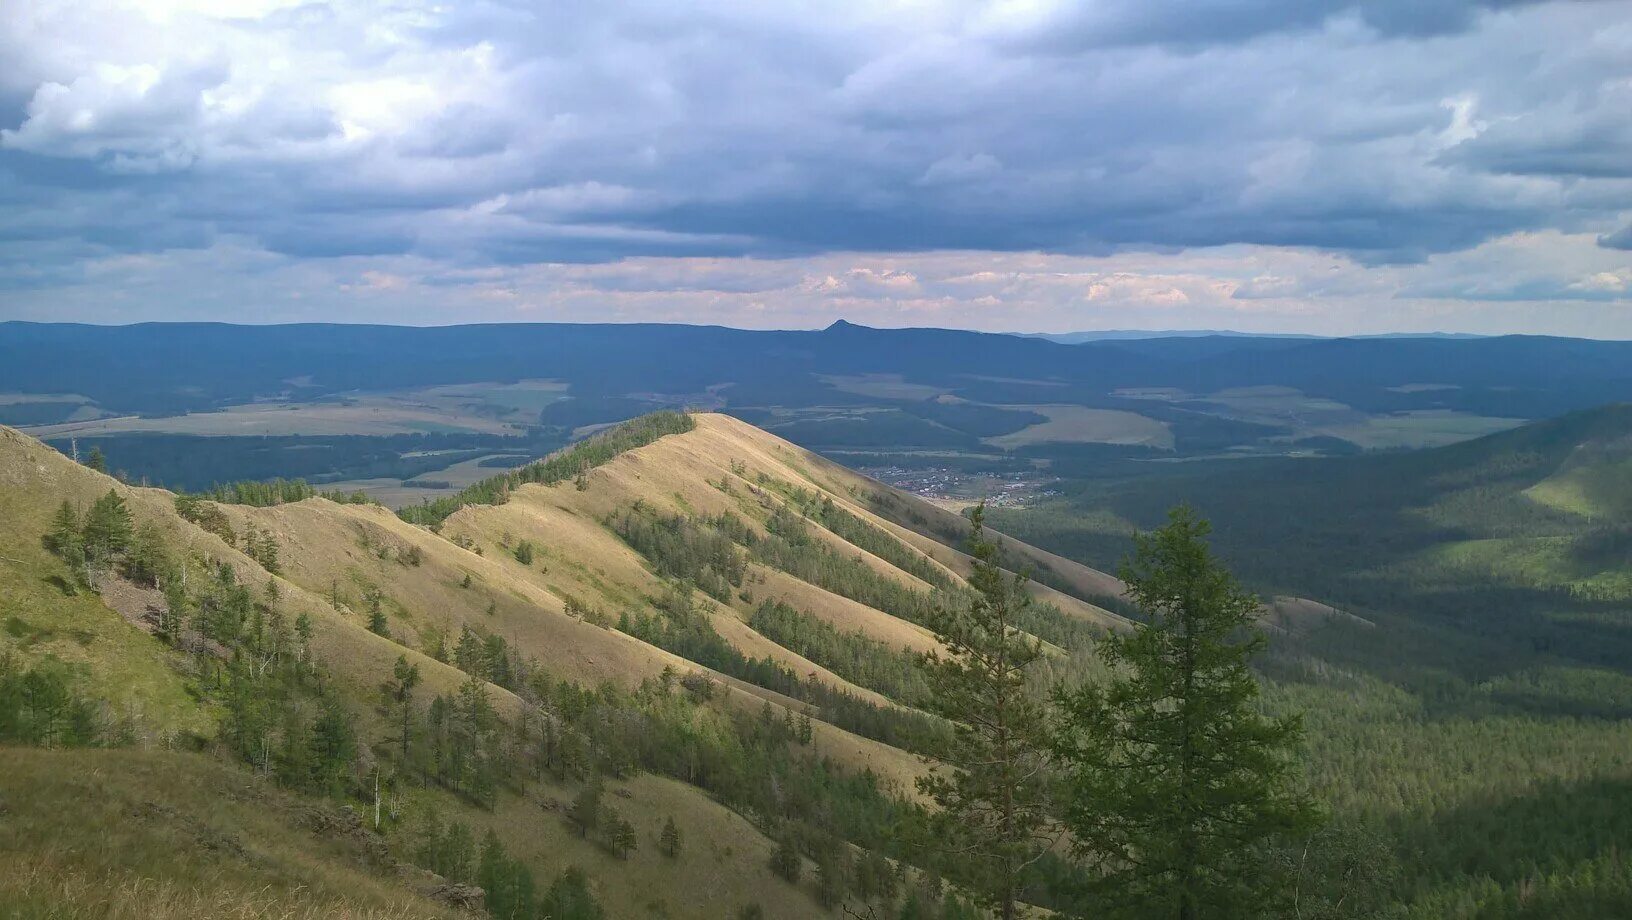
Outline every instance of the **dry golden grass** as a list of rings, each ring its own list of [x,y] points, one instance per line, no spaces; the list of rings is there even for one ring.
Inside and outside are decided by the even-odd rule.
[[[702,672],[735,689],[726,704],[757,711],[762,701],[803,712],[804,706],[781,695],[710,670],[624,634],[566,615],[564,599],[571,594],[614,619],[619,611],[663,588],[635,553],[590,515],[598,504],[606,514],[633,501],[609,494],[608,481],[593,477],[590,489],[581,493],[570,484],[522,487],[505,506],[471,506],[450,517],[441,537],[402,521],[384,509],[314,499],[267,508],[228,507],[237,528],[250,522],[274,533],[283,547],[283,574],[349,629],[323,638],[325,647],[338,647],[342,641],[385,643],[387,652],[353,652],[378,663],[348,662],[347,670],[368,674],[366,687],[379,685],[399,651],[424,661],[425,640],[435,628],[453,640],[463,625],[499,635],[555,675],[591,686],[608,681],[630,687],[669,668],[680,673]],[[817,747],[840,763],[872,770],[909,788],[923,768],[915,756],[819,722],[815,727]],[[719,629],[749,655],[772,655],[797,670],[884,704],[884,698],[851,684],[759,635],[733,617],[719,616]],[[365,584],[381,590],[393,635],[403,646],[363,629],[362,591]],[[531,567],[520,564],[501,544],[515,545],[524,538],[541,548]],[[479,555],[450,542],[455,535],[471,539],[485,551]],[[397,561],[412,545],[420,547],[420,566]],[[344,611],[335,612],[325,598],[338,585]],[[458,671],[433,662],[434,667],[462,680]],[[471,588],[460,587],[466,573],[472,576]],[[717,496],[722,494],[703,483],[702,489]]]
[[[226,562],[251,586],[274,581],[289,615],[308,612],[315,624],[314,650],[352,700],[370,700],[400,654],[419,664],[429,693],[451,691],[465,675],[422,654],[435,631],[453,640],[464,625],[502,636],[557,676],[592,685],[608,680],[628,687],[669,667],[683,673],[705,669],[619,632],[576,619],[564,611],[569,596],[614,618],[664,588],[642,560],[601,522],[638,500],[666,512],[712,514],[733,510],[752,522],[783,499],[756,484],[760,474],[820,492],[955,574],[968,570],[963,554],[873,512],[868,499],[885,487],[727,416],[701,415],[696,430],[628,453],[591,472],[587,490],[568,484],[520,487],[506,505],[468,507],[448,519],[442,536],[409,524],[382,508],[310,500],[270,508],[222,507],[240,534],[250,525],[273,534],[280,547],[282,575],[274,578],[235,548],[178,517],[169,492],[127,487],[68,461],[34,440],[5,431],[0,464],[1,555],[19,553],[33,582],[53,561],[37,544],[59,495],[87,504],[111,486],[126,496],[139,522],[154,522],[193,559]],[[742,819],[690,786],[643,776],[624,786],[631,803],[618,806],[640,828],[642,850],[624,864],[571,836],[537,793],[481,814],[440,797],[444,807],[467,811],[471,823],[492,827],[541,873],[576,861],[589,870],[612,915],[725,916],[754,900],[776,916],[816,916],[815,904],[771,876],[766,866],[770,843]],[[135,871],[117,860],[56,858],[48,845],[0,869],[0,896],[23,916],[98,916],[389,917],[425,915],[394,881],[301,875],[299,884],[232,875],[193,877],[190,861],[165,873]],[[712,614],[720,634],[749,655],[766,656],[882,704],[888,700],[851,685],[752,630],[745,621],[759,600],[776,596],[842,629],[860,630],[889,645],[925,651],[935,643],[922,628],[757,565],[748,600],[739,598]],[[165,649],[87,595],[77,616],[110,631],[86,647],[108,653],[100,681],[125,680],[153,706],[204,719],[168,666]],[[817,721],[814,748],[840,765],[869,770],[906,795],[925,768],[917,757]],[[800,711],[804,705],[723,675],[712,676],[732,689],[721,704],[755,712],[764,704]],[[687,833],[687,853],[672,863],[656,853],[652,838],[670,813]],[[820,530],[833,547],[908,585],[925,589],[923,581]],[[381,590],[392,639],[367,631],[363,588]],[[105,853],[162,853],[176,845],[112,836]],[[525,538],[537,547],[532,565],[522,565],[507,549]],[[384,737],[375,713],[359,706],[364,737]],[[244,826],[243,839],[280,838],[277,827]],[[503,713],[520,702],[495,687],[489,693]],[[173,756],[131,751],[83,755],[135,759]],[[316,872],[297,860],[276,863],[280,872]],[[174,770],[195,792],[212,782]],[[946,514],[909,497],[915,515]],[[86,815],[82,824],[118,823],[112,816]],[[102,782],[93,762],[86,777],[64,782]],[[197,807],[236,809],[244,802],[230,800]],[[468,539],[481,555],[453,543],[453,538]],[[955,534],[959,519],[938,523]]]
[[[755,600],[769,599],[781,601],[845,632],[859,632],[892,648],[905,648],[915,652],[927,652],[941,647],[932,634],[922,627],[794,578],[779,571],[755,565],[750,570],[765,580],[751,586]]]
[[[733,418],[710,414],[697,415],[697,427],[613,459],[588,474],[588,487],[523,485],[501,506],[470,506],[449,517],[440,536],[406,523],[379,506],[336,505],[320,498],[270,508],[224,507],[235,528],[241,532],[249,525],[272,533],[280,546],[282,575],[275,580],[291,615],[304,610],[314,619],[314,649],[340,682],[364,699],[385,679],[400,653],[420,665],[428,691],[444,693],[463,681],[463,674],[422,654],[438,632],[453,641],[465,625],[503,637],[553,674],[592,686],[607,681],[629,686],[671,668],[682,673],[707,670],[624,634],[567,615],[565,599],[573,598],[613,619],[664,589],[643,561],[601,522],[637,501],[669,513],[738,513],[751,525],[783,499],[757,484],[761,475],[819,492],[953,574],[968,572],[968,557],[926,534],[961,533],[965,521],[886,487]],[[763,637],[745,623],[754,602],[773,596],[845,630],[859,630],[891,646],[920,651],[935,647],[933,637],[921,628],[777,572],[747,586],[753,601],[735,600],[715,613],[716,629],[747,655],[763,656],[884,705],[888,702]],[[140,520],[153,520],[196,557],[226,561],[250,584],[263,583],[270,577],[241,552],[176,516],[169,492],[121,487]],[[826,724],[816,723],[816,746],[838,763],[866,768],[908,789],[923,769],[919,758]],[[4,451],[5,457],[34,456],[55,480],[73,480],[69,492],[88,502],[114,481],[76,466],[33,440],[9,434],[24,449]],[[1103,589],[1115,579],[1009,541],[1018,558],[1046,563],[1063,576]],[[819,528],[814,531],[836,549],[919,591],[929,586],[887,562]],[[737,690],[725,705],[757,709],[765,699],[780,707],[804,708],[770,691],[713,673],[712,677]],[[872,510],[871,495],[890,493],[929,527],[897,524]],[[363,597],[365,588],[382,592],[391,639],[366,630]],[[1108,613],[1038,585],[1034,590],[1066,610],[1100,622],[1117,621]],[[508,550],[522,539],[537,549],[532,565],[521,565]],[[66,481],[30,481],[31,494],[62,494]],[[491,692],[502,711],[517,704],[502,690]],[[30,510],[42,532],[49,502]],[[456,538],[482,550],[481,555],[454,544]],[[0,476],[13,475],[18,464],[0,466]],[[418,549],[419,565],[407,564],[410,549]]]
[[[638,845],[626,860],[608,853],[592,841],[581,839],[565,820],[565,811],[581,787],[540,783],[524,797],[505,795],[493,812],[456,804],[441,807],[444,820],[460,819],[474,828],[478,838],[491,827],[503,842],[508,852],[534,867],[540,880],[573,864],[588,873],[596,896],[610,917],[730,918],[746,904],[759,903],[770,917],[804,920],[827,916],[811,896],[813,872],[808,865],[804,883],[797,889],[774,875],[768,867],[773,843],[746,819],[682,783],[647,774],[607,784],[603,801],[617,810],[636,827]],[[663,856],[657,844],[663,823],[672,816],[682,835],[681,855],[673,859]],[[413,832],[412,819],[404,825],[404,832]]]

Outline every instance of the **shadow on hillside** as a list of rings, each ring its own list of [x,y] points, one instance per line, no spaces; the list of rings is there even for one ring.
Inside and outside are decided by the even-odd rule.
[[[1491,911],[1489,915],[1547,917],[1632,917],[1632,777],[1566,783],[1561,781],[1538,784],[1531,793],[1486,803],[1467,803],[1429,818],[1404,824],[1399,835],[1401,859],[1467,877],[1488,880],[1503,888],[1507,909]]]
[[[1401,858],[1426,858],[1425,865],[1455,866],[1458,872],[1507,884],[1598,860],[1599,856],[1614,856],[1628,873],[1632,873],[1632,849],[1626,846],[1632,838],[1632,776],[1571,782],[1559,781],[1540,782],[1525,794],[1483,803],[1466,803],[1404,827],[1400,836]]]

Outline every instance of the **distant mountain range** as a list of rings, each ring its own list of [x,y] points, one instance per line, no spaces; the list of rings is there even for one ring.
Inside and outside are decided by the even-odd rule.
[[[1135,388],[1168,388],[1196,395],[1243,387],[1281,386],[1371,412],[1435,408],[1534,419],[1632,397],[1632,343],[1534,336],[1313,339],[1230,335],[1191,335],[1094,341],[1071,346],[1040,338],[939,329],[877,329],[841,322],[819,331],[752,331],[710,326],[639,324],[528,324],[415,327],[312,324],[267,326],[185,323],[102,326],[0,322],[0,393],[79,394],[116,413],[175,414],[292,395],[304,401],[346,392],[548,377],[567,383],[578,400],[615,399],[624,401],[576,421],[583,424],[626,418],[658,405],[692,404],[705,395],[716,407],[850,405],[867,401],[833,381],[871,375],[933,386],[953,398],[992,404],[1064,403],[1102,406],[1111,394]]]
[[[1060,344],[1078,344],[1089,342],[1169,338],[1190,338],[1213,337],[1318,340],[1337,338],[1368,339],[1422,338],[1447,339],[1472,339],[1489,337],[1470,333],[1426,332],[1420,333],[1390,333],[1349,336],[1324,336],[1294,333],[1257,333],[1228,330],[1152,330],[1120,329],[1116,330],[1092,330],[1058,333],[1009,333],[1021,337],[1046,339]]]

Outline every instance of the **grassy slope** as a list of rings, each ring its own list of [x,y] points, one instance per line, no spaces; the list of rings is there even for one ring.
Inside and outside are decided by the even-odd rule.
[[[324,880],[311,877],[309,865],[278,854],[327,852],[274,825],[244,817],[247,788],[286,811],[294,807],[241,770],[207,759],[138,749],[66,752],[0,750],[1,811],[9,811],[0,849],[33,854],[25,861],[0,860],[0,906],[21,916],[439,916],[439,910],[390,877],[353,879],[337,868]],[[540,631],[515,637],[555,651],[552,662],[581,664],[557,673],[587,682],[627,679],[685,661],[612,631],[559,614],[561,600],[522,579],[504,576],[506,561],[477,556],[379,509],[314,500],[269,509],[226,508],[240,531],[250,517],[279,538],[285,576],[275,578],[289,616],[305,610],[314,620],[313,649],[352,704],[365,742],[389,735],[371,703],[399,653],[420,665],[425,693],[452,692],[465,676],[403,644],[369,633],[360,614],[328,603],[329,580],[309,577],[325,552],[388,588],[388,596],[416,602],[391,617],[394,631],[470,616]],[[87,691],[135,712],[155,737],[184,729],[210,733],[215,719],[195,703],[163,645],[110,610],[90,590],[66,597],[55,581],[67,572],[39,543],[62,496],[84,505],[113,487],[127,498],[138,526],[151,521],[190,556],[227,562],[248,585],[273,577],[235,549],[174,514],[173,496],[161,490],[131,488],[67,460],[44,444],[0,428],[0,581],[5,617],[22,624],[0,634],[0,647],[30,660],[49,654],[84,664]],[[715,917],[723,906],[760,901],[784,917],[816,916],[813,901],[770,883],[764,857],[772,844],[749,825],[692,787],[645,777],[630,783],[635,800],[674,817],[710,857],[717,886],[701,895],[670,898],[671,917]],[[513,796],[492,813],[477,812],[439,793],[426,793],[446,811],[467,813],[474,824],[493,824],[520,853],[536,854],[535,874],[545,880],[573,860],[583,864],[613,917],[644,914],[652,889],[624,884],[629,878],[671,879],[676,871],[643,833],[642,846],[627,862],[605,860],[592,846],[568,839],[559,817]],[[821,725],[817,743],[908,784],[917,761],[891,748]],[[369,526],[375,545],[423,541],[426,562],[416,569],[359,550],[357,526]],[[253,856],[243,866],[214,863],[222,834],[244,843]],[[449,604],[465,571],[480,577],[480,606]],[[54,836],[48,817],[58,800],[76,802],[65,811],[79,836]],[[153,785],[147,823],[130,824],[123,802],[140,798]],[[516,704],[508,691],[488,688],[501,714]],[[302,544],[308,533],[343,533],[331,543]],[[91,806],[87,788],[105,787],[110,797]],[[169,848],[179,853],[174,865],[151,857]],[[124,827],[118,837],[97,836],[97,827]],[[355,580],[341,594],[355,604],[360,596]],[[10,821],[23,797],[31,804],[24,817]],[[498,600],[500,612],[488,617],[487,598]]]
[[[399,653],[419,663],[429,693],[451,690],[464,675],[421,654],[439,631],[451,643],[463,625],[501,635],[556,675],[589,685],[607,681],[630,686],[669,667],[684,673],[698,666],[631,637],[566,614],[568,596],[615,617],[663,590],[661,579],[601,521],[638,500],[667,513],[738,513],[755,526],[783,497],[756,484],[760,475],[825,494],[852,514],[897,537],[951,574],[968,571],[965,555],[874,512],[872,496],[888,494],[909,514],[945,516],[937,525],[954,541],[962,521],[726,416],[702,415],[696,429],[629,452],[591,471],[584,491],[569,482],[519,487],[505,505],[465,507],[447,520],[440,536],[380,509],[315,499],[267,508],[222,506],[238,533],[250,526],[271,533],[280,547],[279,589],[289,614],[306,611],[317,626],[314,649],[356,704],[366,739],[386,736],[369,702]],[[139,523],[154,522],[193,557],[225,561],[250,585],[271,577],[238,551],[175,515],[169,492],[127,487],[67,461],[33,440],[7,432],[0,459],[6,515],[0,531],[0,550],[18,562],[0,570],[29,637],[7,645],[86,659],[97,687],[121,688],[168,727],[206,731],[212,719],[194,704],[160,645],[86,593],[67,599],[47,579],[58,565],[38,544],[60,495],[84,505],[111,487],[126,495]],[[494,826],[512,849],[551,871],[573,861],[590,870],[603,901],[618,917],[662,909],[674,916],[719,916],[753,900],[775,907],[778,916],[798,916],[814,907],[771,878],[764,863],[771,844],[748,824],[691,787],[645,776],[626,785],[632,804],[623,810],[641,827],[642,848],[624,863],[569,835],[544,786],[487,814],[427,793],[474,824]],[[844,681],[754,631],[746,621],[761,598],[778,597],[846,629],[860,629],[892,647],[933,648],[933,640],[922,628],[756,564],[748,593],[713,613],[717,631],[749,655],[767,656],[884,705],[888,700]],[[906,791],[924,768],[917,757],[817,721],[816,746],[838,763],[874,772]],[[919,579],[817,527],[817,538],[908,587],[926,588]],[[649,838],[671,813],[692,842],[678,863],[662,859]],[[771,692],[715,674],[736,689],[726,704],[758,709],[763,701],[803,708]],[[366,630],[365,590],[380,590],[392,639]],[[1040,586],[1036,590],[1079,616],[1110,624],[1113,614]],[[1056,559],[1050,567],[1084,584],[1105,585],[1109,577]],[[539,548],[531,565],[520,564],[509,550],[525,538]],[[515,701],[494,687],[502,711]],[[151,756],[122,750],[97,757]],[[1044,554],[1015,545],[1023,559]],[[714,880],[704,887],[685,883],[700,877]],[[91,762],[68,760],[70,773]],[[228,807],[200,798],[199,808]]]
[[[117,711],[138,715],[158,733],[205,729],[208,721],[186,692],[183,682],[168,662],[168,652],[106,607],[93,592],[64,593],[69,571],[44,548],[39,537],[49,528],[50,517],[63,498],[85,507],[113,482],[66,463],[52,448],[5,429],[0,429],[0,655],[9,652],[28,662],[51,655],[82,668],[97,684],[110,688],[109,700]]]
[[[0,914],[18,920],[74,918],[288,918],[349,917],[365,920],[467,916],[435,904],[390,873],[375,858],[368,833],[320,831],[320,806],[284,793],[242,771],[202,755],[131,749],[59,751],[0,747],[4,821],[0,821]]]
[[[749,903],[759,903],[770,916],[800,920],[830,916],[803,892],[797,893],[768,869],[773,845],[746,819],[682,783],[643,773],[623,782],[608,783],[606,800],[637,827],[638,846],[625,860],[576,835],[563,816],[578,789],[539,784],[523,799],[506,793],[493,813],[467,806],[443,808],[443,816],[470,824],[479,838],[489,827],[499,835],[509,853],[535,866],[577,865],[598,882],[597,895],[611,918],[673,917],[728,918]],[[681,854],[670,860],[658,851],[658,838],[664,821],[672,816],[683,837]]]
[[[760,476],[824,494],[850,513],[896,537],[952,575],[969,571],[964,553],[875,513],[872,495],[889,495],[905,514],[934,515],[944,540],[957,541],[967,523],[911,496],[899,493],[726,415],[699,414],[694,431],[670,435],[590,469],[585,490],[571,482],[517,487],[504,505],[468,505],[445,520],[440,537],[399,520],[382,509],[312,500],[269,508],[229,508],[237,527],[251,522],[278,535],[287,577],[324,596],[337,590],[352,622],[361,624],[364,587],[382,590],[393,636],[413,647],[425,648],[435,630],[454,638],[463,625],[503,636],[555,674],[589,684],[610,680],[629,686],[668,667],[685,672],[699,667],[621,633],[575,619],[564,612],[569,597],[614,620],[621,611],[641,609],[666,589],[647,564],[602,522],[638,502],[663,513],[713,515],[731,511],[762,531],[761,519],[785,500],[775,490],[759,486]],[[716,630],[746,655],[769,658],[876,703],[889,703],[755,632],[746,622],[760,599],[776,597],[846,630],[859,630],[891,647],[926,651],[934,642],[922,628],[757,565],[758,578],[743,586],[749,598],[715,605]],[[909,789],[923,768],[916,757],[818,722],[818,743],[823,751],[848,766],[869,768]],[[1045,564],[1068,581],[1101,590],[1120,589],[1113,578],[1011,541],[1011,550],[1028,565]],[[920,579],[818,527],[812,530],[828,546],[915,590],[929,589]],[[1032,590],[1071,613],[1105,626],[1122,622],[1116,615],[1038,584]],[[714,674],[743,692],[732,697],[738,705],[787,704],[780,695]],[[511,551],[525,539],[536,547],[531,566],[518,562]],[[398,562],[411,547],[418,547],[422,563],[416,567]]]

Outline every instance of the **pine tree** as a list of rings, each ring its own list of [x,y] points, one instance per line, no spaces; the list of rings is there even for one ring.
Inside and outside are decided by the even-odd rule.
[[[1120,572],[1130,599],[1149,616],[1149,624],[1132,632],[1107,636],[1098,647],[1114,678],[1060,697],[1064,715],[1056,741],[1057,753],[1066,766],[1070,789],[1065,815],[1079,853],[1091,862],[1090,886],[1100,909],[1116,916],[1188,919],[1263,917],[1277,894],[1267,846],[1275,837],[1309,828],[1315,815],[1313,805],[1292,787],[1295,765],[1292,755],[1302,733],[1299,718],[1269,719],[1258,712],[1259,689],[1249,663],[1266,641],[1254,625],[1259,603],[1214,559],[1205,541],[1210,528],[1183,505],[1170,513],[1168,525],[1135,539],[1135,550]]]
[[[331,698],[322,702],[310,736],[310,789],[332,795],[343,793],[357,747],[356,735],[349,715],[338,701]]]
[[[453,753],[470,766],[468,792],[478,803],[491,806],[497,793],[498,769],[496,746],[497,715],[488,696],[486,683],[473,675],[461,684],[453,709],[451,745]]]
[[[609,809],[606,818],[607,846],[621,859],[627,859],[629,853],[638,847],[638,840],[634,825],[616,811]]]
[[[297,650],[298,660],[300,664],[304,665],[310,661],[311,655],[310,645],[313,634],[313,623],[307,612],[303,611],[297,615],[294,625],[295,632],[299,646]]]
[[[475,849],[475,843],[468,826],[458,821],[452,823],[441,837],[435,851],[435,860],[430,868],[435,872],[452,881],[463,883],[471,879],[471,865]]]
[[[107,467],[105,455],[99,446],[93,446],[86,457],[85,466],[97,472],[106,473]]]
[[[403,761],[407,764],[410,758],[410,745],[412,734],[413,692],[420,682],[421,678],[416,664],[410,664],[404,655],[399,656],[393,668],[394,684],[388,685],[388,692],[398,706],[401,718],[401,733],[400,738]]]
[[[158,626],[158,633],[173,645],[180,643],[182,624],[186,621],[187,609],[187,597],[182,581],[179,577],[169,577],[163,581],[162,588],[165,599],[165,608],[161,611]]]
[[[797,884],[802,874],[803,863],[796,841],[791,832],[785,831],[778,839],[770,859],[770,867],[775,874],[792,884]]]
[[[671,859],[677,858],[681,851],[682,843],[680,830],[671,815],[666,821],[660,833],[659,848],[663,855]]]
[[[569,867],[552,883],[540,905],[540,914],[552,920],[604,920],[605,915],[590,892],[587,877],[578,867]]]
[[[489,681],[501,687],[512,688],[514,683],[511,672],[509,651],[507,644],[502,636],[490,635],[483,642],[482,658],[485,664],[483,670]]]
[[[851,872],[849,850],[842,844],[836,841],[825,848],[817,862],[817,874],[816,883],[818,903],[830,910],[844,902],[849,894]]]
[[[1017,625],[1031,604],[1023,576],[1010,576],[998,566],[999,546],[984,535],[984,503],[973,511],[969,546],[974,566],[968,581],[976,594],[966,607],[947,606],[935,610],[928,623],[947,651],[930,653],[923,661],[931,692],[927,704],[954,723],[954,737],[941,769],[918,781],[918,787],[941,807],[936,817],[937,838],[947,851],[972,859],[978,893],[1006,920],[1014,920],[1027,869],[1047,852],[1053,840],[1047,795],[1045,706],[1027,690],[1027,671],[1042,655],[1039,643],[1019,632]]]
[[[519,862],[509,858],[495,832],[489,829],[484,837],[476,873],[476,882],[485,892],[484,905],[489,915],[500,920],[531,920],[535,912],[532,878],[526,867]]]
[[[586,837],[599,827],[602,815],[601,795],[602,791],[599,783],[591,782],[576,796],[569,812],[569,817],[575,826],[581,838]]]

